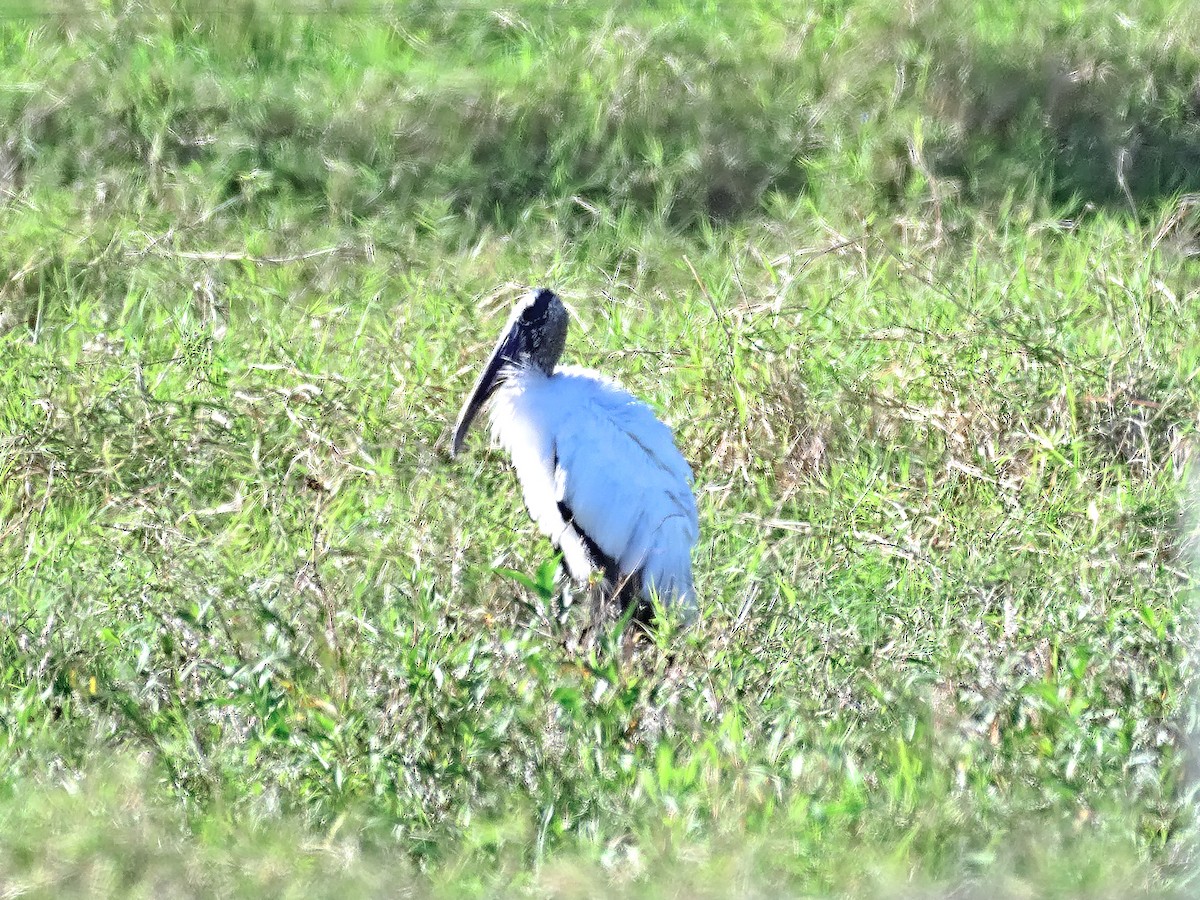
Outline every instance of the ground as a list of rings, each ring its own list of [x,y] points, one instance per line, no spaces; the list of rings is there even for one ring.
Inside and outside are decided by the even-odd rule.
[[[1189,491],[1200,406],[1200,23],[1184,3],[856,3],[377,4],[83,2],[0,12],[0,891],[6,895],[799,896],[1189,896],[1196,884],[1196,500]],[[513,302],[527,284],[554,286],[578,313],[564,358],[616,376],[668,420],[695,472],[702,533],[694,558],[701,619],[626,660],[615,630],[582,651],[545,615],[554,577],[552,550],[524,515],[513,473],[479,433],[457,461],[447,453],[453,419]]]

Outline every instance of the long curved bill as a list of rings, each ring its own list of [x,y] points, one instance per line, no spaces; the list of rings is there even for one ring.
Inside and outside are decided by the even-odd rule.
[[[451,452],[452,458],[460,452],[469,427],[500,381],[502,368],[516,359],[519,346],[519,326],[514,320],[510,319],[469,396],[460,411],[455,426]]]

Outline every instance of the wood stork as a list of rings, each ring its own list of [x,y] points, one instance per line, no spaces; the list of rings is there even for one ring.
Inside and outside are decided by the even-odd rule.
[[[692,490],[693,473],[674,443],[671,430],[644,404],[611,379],[591,369],[574,366],[556,367],[566,341],[569,317],[565,305],[550,289],[532,289],[515,306],[497,344],[459,414],[453,436],[452,455],[458,455],[471,423],[487,400],[493,438],[509,454],[521,486],[525,505],[533,521],[561,552],[570,577],[584,583],[597,570],[603,575],[603,593],[618,600],[622,610],[636,602],[635,617],[644,624],[652,611],[651,597],[678,609],[686,622],[696,614],[690,553],[698,537],[698,514]]]

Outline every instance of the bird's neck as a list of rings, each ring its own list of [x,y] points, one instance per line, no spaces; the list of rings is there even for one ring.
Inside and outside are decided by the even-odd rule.
[[[548,369],[533,358],[527,355],[523,355],[518,359],[508,364],[504,369],[502,374],[506,378],[524,378],[532,376],[549,378],[554,374],[555,366],[552,362]]]

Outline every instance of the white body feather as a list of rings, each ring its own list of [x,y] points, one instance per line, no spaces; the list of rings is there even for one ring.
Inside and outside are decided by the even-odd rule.
[[[691,618],[695,610],[690,551],[698,538],[698,515],[691,487],[692,471],[676,447],[670,429],[656,418],[652,410],[609,378],[583,367],[563,366],[548,376],[536,367],[509,368],[491,400],[489,414],[494,438],[510,455],[523,491],[525,505],[538,527],[562,550],[569,573],[577,580],[586,580],[594,567],[580,530],[616,563],[621,576],[639,575],[644,598],[656,595]],[[573,523],[563,520],[559,502],[571,511]]]

